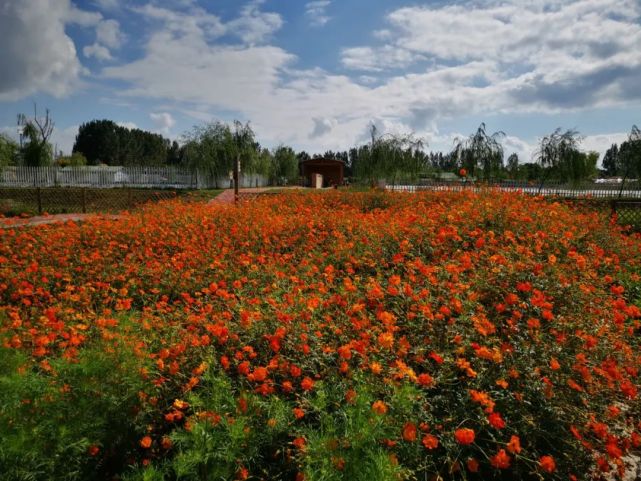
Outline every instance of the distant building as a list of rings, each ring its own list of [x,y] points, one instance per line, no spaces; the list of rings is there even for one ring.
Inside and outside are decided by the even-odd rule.
[[[299,164],[300,175],[305,179],[305,186],[312,186],[312,177],[316,174],[322,175],[323,181],[323,186],[328,187],[342,185],[344,182],[344,162],[340,160],[320,158],[315,158],[302,161]]]

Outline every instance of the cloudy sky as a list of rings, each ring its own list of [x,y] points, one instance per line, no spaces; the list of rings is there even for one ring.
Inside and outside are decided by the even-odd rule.
[[[582,148],[603,151],[613,142],[622,142],[633,123],[641,124],[641,0],[479,0],[473,1],[335,0],[0,0],[0,130],[15,134],[16,113],[32,113],[34,101],[42,111],[48,106],[56,123],[55,140],[59,149],[70,151],[79,123],[104,117],[128,126],[136,126],[177,139],[194,124],[214,120],[250,120],[260,142],[269,147],[282,143],[313,152],[346,148],[366,141],[368,124],[373,121],[382,132],[413,132],[425,139],[433,150],[449,150],[455,137],[469,134],[485,121],[490,132],[504,130],[506,154],[515,151],[527,162],[539,137],[559,127],[577,129],[586,136]]]

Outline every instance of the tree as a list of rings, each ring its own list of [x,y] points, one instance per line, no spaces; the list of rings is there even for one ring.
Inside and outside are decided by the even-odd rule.
[[[22,146],[21,153],[23,163],[28,166],[41,166],[50,165],[53,157],[53,152],[52,147],[49,141],[54,129],[54,123],[51,117],[49,109],[46,109],[45,118],[39,118],[36,105],[34,102],[34,118],[29,118],[23,114],[18,114],[18,123],[22,130],[21,135],[28,141]]]
[[[456,139],[454,148],[452,153],[457,160],[459,167],[466,169],[470,174],[478,176],[478,170],[481,170],[484,179],[488,179],[498,176],[503,167],[503,148],[499,140],[506,135],[502,131],[496,132],[491,135],[487,134],[485,123],[481,123],[477,131],[466,139]]]
[[[169,165],[179,165],[182,161],[183,156],[185,151],[179,146],[178,142],[174,140],[171,145],[167,152],[167,158],[166,163]]]
[[[106,164],[111,165],[162,165],[167,163],[171,147],[170,141],[157,134],[137,129],[130,129],[118,125],[110,120],[93,120],[80,126],[72,151],[82,153],[87,159],[90,165]]]
[[[122,133],[119,126],[114,121],[103,119],[105,120],[94,120],[80,125],[72,151],[74,153],[78,152],[85,156],[89,165],[97,165],[101,164],[114,165],[118,165],[120,158],[121,137]]]
[[[222,122],[217,121],[198,126],[194,126],[192,130],[183,136],[185,153],[183,163],[189,167],[195,173],[207,176],[218,189],[220,179],[228,177],[229,173],[233,171],[235,162],[240,159],[241,165],[241,170],[251,172],[253,168],[253,163],[258,155],[257,143],[255,141],[255,135],[249,124],[243,124],[235,120],[233,131],[230,126]]]
[[[620,196],[623,190],[623,185],[629,177],[641,177],[641,131],[635,124],[633,126],[627,140],[621,144],[619,151],[619,158],[623,173],[623,181],[621,187]]]
[[[517,154],[516,153],[512,153],[508,158],[507,163],[507,169],[510,176],[513,179],[517,177],[519,168],[519,158]]]
[[[574,160],[580,143],[582,138],[576,130],[566,130],[564,133],[561,128],[557,128],[553,133],[545,136],[540,140],[538,148],[534,155],[537,162],[541,165],[543,173],[539,190],[541,189],[545,180],[551,173],[561,177],[568,171],[568,167]]]
[[[19,149],[18,143],[5,134],[0,133],[0,168],[9,165],[15,165],[17,161]]]
[[[415,138],[413,134],[398,135],[390,134],[379,135],[375,125],[371,124],[370,128],[371,144],[359,147],[356,157],[352,159],[352,172],[360,179],[369,181],[370,185],[375,185],[377,180],[386,179],[395,182],[398,177],[417,177],[425,168],[424,161],[425,155],[415,155],[416,151],[422,150],[424,143],[422,139]]]
[[[289,182],[294,181],[298,178],[299,172],[297,155],[291,147],[280,145],[273,152],[272,156],[273,160],[272,177],[275,182],[280,185],[284,181]]]
[[[622,169],[621,168],[619,156],[619,150],[617,144],[612,144],[610,148],[606,152],[603,159],[602,164],[603,169],[606,175],[611,176],[615,176],[620,174]]]

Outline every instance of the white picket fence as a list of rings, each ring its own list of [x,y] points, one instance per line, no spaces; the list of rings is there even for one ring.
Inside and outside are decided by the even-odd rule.
[[[0,168],[0,187],[85,187],[102,188],[125,187],[186,189],[229,188],[231,184],[227,176],[218,178],[183,168],[167,166],[154,167],[140,166],[74,166],[62,167],[46,166],[42,167],[14,166]],[[240,187],[262,187],[268,185],[268,179],[260,175],[254,174],[243,174],[241,178]]]

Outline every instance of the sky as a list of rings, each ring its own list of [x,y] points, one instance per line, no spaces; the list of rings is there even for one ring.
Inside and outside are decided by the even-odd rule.
[[[0,0],[0,131],[16,136],[16,114],[33,115],[35,103],[41,116],[48,107],[55,122],[54,141],[58,149],[69,154],[79,125],[94,119],[110,119],[122,125],[154,131],[176,140],[195,125],[213,121],[250,121],[260,144],[269,147],[285,144],[311,153],[345,149],[367,142],[371,123],[382,133],[403,134],[412,133],[426,141],[428,150],[451,150],[454,140],[471,134],[485,121],[489,133],[503,130],[505,155],[516,152],[522,162],[530,162],[538,140],[558,127],[577,130],[584,136],[582,149],[603,152],[613,143],[624,141],[633,124],[641,124],[641,0],[473,0],[469,1],[341,0]]]

